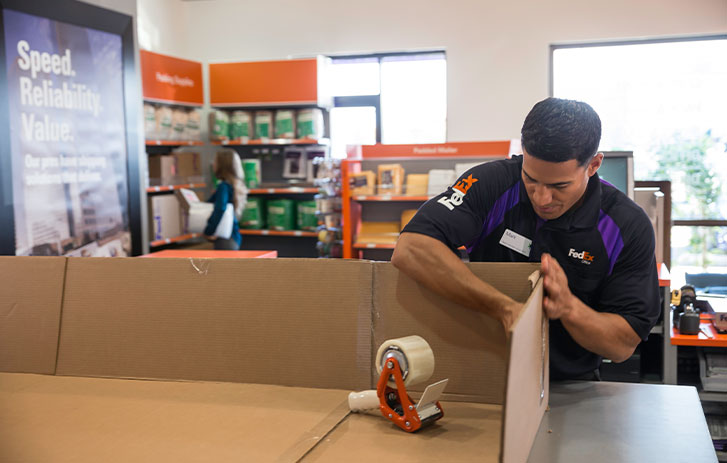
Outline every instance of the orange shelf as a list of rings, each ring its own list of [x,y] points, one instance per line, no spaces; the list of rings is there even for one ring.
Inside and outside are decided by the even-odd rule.
[[[257,139],[245,141],[237,140],[215,141],[211,141],[211,144],[216,145],[230,146],[237,145],[311,145],[309,144],[325,145],[329,144],[329,139],[312,139],[308,138],[298,139],[279,139],[267,139],[265,140]]]
[[[246,229],[240,229],[240,233],[244,235],[272,236],[279,236],[302,237],[316,237],[318,236],[317,232],[296,230],[290,231],[264,230]]]
[[[665,263],[657,263],[658,271],[658,278],[660,287],[670,287],[670,273]]]
[[[700,316],[700,333],[696,335],[682,335],[673,325],[671,316],[670,316],[671,342],[672,345],[685,346],[720,347],[727,347],[727,334],[722,334],[718,333],[712,322],[710,315],[704,314]]]
[[[158,192],[163,192],[176,190],[181,189],[185,189],[202,188],[206,187],[206,183],[191,183],[189,184],[170,185],[156,186],[151,186],[146,188],[146,191],[151,193]]]
[[[185,241],[203,236],[199,233],[195,233],[191,234],[182,235],[177,237],[153,241],[150,243],[150,247],[155,247],[167,244]]]
[[[146,146],[200,146],[205,143],[201,141],[165,140],[146,140],[145,143]]]
[[[317,193],[319,192],[318,188],[310,187],[289,187],[285,188],[260,188],[250,189],[248,193],[251,194],[304,194]]]
[[[381,243],[357,243],[353,245],[353,249],[394,249],[396,245],[395,243],[379,244]]]
[[[431,198],[428,196],[417,196],[395,195],[385,195],[367,195],[369,196],[358,195],[352,196],[352,199],[358,201],[411,201],[422,202],[426,201]]]

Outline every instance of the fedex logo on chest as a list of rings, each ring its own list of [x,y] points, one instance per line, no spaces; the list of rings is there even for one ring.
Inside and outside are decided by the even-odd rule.
[[[569,257],[580,260],[583,264],[590,265],[594,260],[594,255],[587,251],[576,251],[574,248],[570,248],[568,254]]]

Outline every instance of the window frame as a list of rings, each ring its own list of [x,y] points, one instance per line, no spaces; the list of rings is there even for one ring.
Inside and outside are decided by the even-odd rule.
[[[382,144],[382,122],[381,99],[381,66],[384,59],[392,57],[414,57],[422,55],[432,55],[441,54],[446,62],[446,51],[443,49],[433,49],[413,52],[397,52],[339,55],[327,55],[331,60],[331,64],[334,66],[336,61],[341,61],[363,59],[376,59],[379,65],[379,94],[347,96],[333,96],[333,107],[374,107],[376,116],[376,144]],[[448,139],[447,133],[448,128],[445,123],[445,140]]]

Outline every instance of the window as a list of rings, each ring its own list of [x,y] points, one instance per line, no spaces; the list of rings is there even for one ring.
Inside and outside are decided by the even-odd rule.
[[[346,157],[346,145],[382,143],[393,144],[441,143],[446,141],[446,59],[444,51],[421,53],[400,53],[345,57],[333,57],[330,75],[331,87],[334,98],[334,107],[331,112],[331,135],[332,153],[334,157]]]
[[[590,103],[602,118],[603,134],[600,150],[633,150],[636,180],[672,180],[672,286],[680,286],[684,281],[683,273],[708,272],[727,273],[727,246],[724,239],[727,234],[727,117],[724,109],[727,105],[727,36],[673,40],[557,46],[552,47],[552,96],[581,100]]]

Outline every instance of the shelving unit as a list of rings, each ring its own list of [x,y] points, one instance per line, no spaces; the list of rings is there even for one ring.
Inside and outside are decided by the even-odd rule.
[[[190,183],[188,184],[169,185],[157,186],[151,186],[146,188],[146,193],[155,193],[170,192],[175,190],[184,189],[190,189],[205,188],[207,183]]]
[[[489,142],[450,143],[425,145],[377,145],[356,147],[350,151],[342,166],[343,176],[343,230],[344,258],[364,258],[378,260],[389,260],[396,243],[367,242],[357,239],[363,222],[399,222],[404,209],[417,209],[431,197],[427,195],[388,194],[356,195],[352,194],[351,179],[353,175],[365,170],[377,171],[379,164],[399,163],[404,169],[406,174],[426,174],[432,169],[454,169],[456,163],[473,163],[507,158],[510,148],[510,141],[495,141]]]
[[[261,230],[255,229],[240,229],[240,233],[243,235],[262,236],[272,236],[295,237],[315,238],[317,236],[316,232],[301,230],[295,230],[285,231],[262,229]]]
[[[304,168],[308,168],[308,151],[318,148],[327,155],[330,143],[328,110],[332,104],[332,98],[324,92],[320,76],[328,62],[327,57],[278,61],[215,63],[209,65],[210,87],[210,103],[213,109],[227,112],[242,111],[250,112],[253,119],[256,111],[320,109],[323,116],[323,131],[318,131],[314,137],[301,137],[307,133],[297,134],[300,138],[274,138],[259,138],[210,141],[212,145],[234,149],[242,159],[260,159],[261,171],[260,183],[249,190],[249,197],[262,196],[268,201],[273,199],[312,200],[319,191],[310,177],[293,179],[283,177],[285,152],[298,148],[303,152]],[[247,249],[277,249],[279,257],[317,257],[316,244],[317,232],[300,230],[280,231],[276,230],[243,228],[240,233],[244,235],[242,248]],[[271,121],[271,127],[275,126],[275,116]],[[221,139],[225,134],[217,134]]]
[[[196,141],[190,140],[186,141],[174,140],[145,140],[145,144],[147,147],[158,146],[174,147],[183,146],[201,146],[205,143],[201,141]]]
[[[156,247],[163,246],[168,244],[177,243],[194,239],[201,238],[202,235],[198,233],[192,234],[187,234],[171,238],[161,239],[162,240],[157,240],[150,242],[150,247]]]
[[[277,138],[275,139],[255,139],[246,141],[238,140],[211,141],[211,144],[225,146],[242,146],[251,145],[255,146],[266,145],[330,145],[330,140],[326,138],[320,139],[312,139],[308,138],[298,139],[285,139]],[[244,108],[248,110],[252,108]]]
[[[166,107],[187,112],[192,108],[201,119],[201,109],[204,103],[203,91],[202,64],[198,62],[177,58],[140,49],[140,58],[145,110],[152,104],[155,108]],[[172,194],[180,188],[198,189],[206,187],[203,174],[184,177],[161,180],[171,184],[155,185],[147,178],[145,190],[149,198],[150,212],[150,247],[157,248],[161,246],[180,245],[193,240],[199,241],[201,234],[194,233],[160,239],[153,239],[159,235],[154,232],[155,220],[161,223],[172,224],[176,222],[167,214],[162,213],[157,217],[153,217],[152,203],[159,200],[159,195]],[[145,141],[147,155],[157,155],[168,156],[175,148],[205,145],[202,140],[181,139],[196,137],[197,128],[186,124],[173,135],[168,132],[168,126],[163,126],[165,130],[154,124],[159,116],[158,109],[154,109],[153,120],[149,119],[152,124],[145,126],[147,139]],[[193,85],[176,85],[177,80],[169,79],[158,79],[159,75],[170,75]],[[171,209],[170,204],[164,199],[164,207],[157,210],[169,213]],[[185,119],[172,119],[172,124],[177,121],[181,124]],[[170,218],[166,222],[158,217],[165,217]],[[167,236],[163,229],[160,234]],[[147,120],[145,112],[145,124]]]

